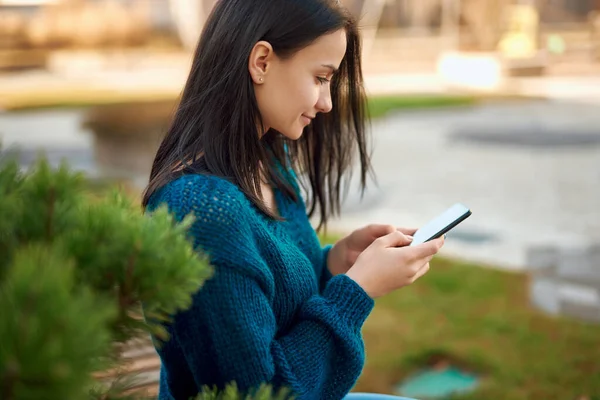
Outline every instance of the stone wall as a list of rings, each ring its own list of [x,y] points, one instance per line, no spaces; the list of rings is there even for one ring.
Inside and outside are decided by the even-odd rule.
[[[84,120],[84,128],[90,131],[94,139],[94,157],[102,176],[127,182],[138,188],[143,188],[147,182],[154,158],[161,141],[167,131],[177,104],[175,100],[169,100],[155,101],[109,105],[98,105],[87,110]]]

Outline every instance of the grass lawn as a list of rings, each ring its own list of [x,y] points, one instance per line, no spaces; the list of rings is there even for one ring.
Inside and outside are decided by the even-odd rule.
[[[394,386],[402,379],[420,367],[440,359],[447,359],[483,376],[481,387],[475,392],[455,399],[500,400],[534,399],[547,400],[600,399],[600,325],[589,325],[572,320],[547,316],[529,306],[526,275],[489,269],[437,257],[428,274],[413,285],[377,300],[376,305],[363,330],[367,353],[367,365],[354,391],[394,393]],[[323,239],[328,243],[334,239]]]
[[[406,95],[402,96],[398,95],[391,95],[387,96],[375,96],[368,99],[368,110],[372,118],[376,118],[381,117],[391,111],[399,109],[412,109],[442,107],[472,105],[476,103],[477,99],[471,96],[449,95]]]

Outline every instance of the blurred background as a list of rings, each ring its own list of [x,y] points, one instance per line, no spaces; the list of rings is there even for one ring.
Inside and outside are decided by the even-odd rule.
[[[367,223],[377,222],[419,227],[457,201],[470,206],[474,215],[448,235],[443,258],[419,287],[383,302],[370,319],[365,332],[370,360],[357,389],[435,398],[454,392],[466,398],[522,399],[591,399],[600,396],[600,254],[600,0],[342,0],[360,18],[363,32],[363,64],[372,120],[373,162],[377,178],[361,198],[353,180],[341,216],[330,224],[326,242]],[[21,165],[26,169],[42,151],[55,166],[63,159],[97,182],[123,185],[136,197],[145,185],[156,147],[164,133],[184,83],[195,44],[215,0],[0,0],[0,138],[4,153],[17,152]],[[156,380],[156,363],[151,351],[143,372],[149,385]],[[439,388],[437,395],[422,387]],[[416,370],[415,381],[405,381]]]

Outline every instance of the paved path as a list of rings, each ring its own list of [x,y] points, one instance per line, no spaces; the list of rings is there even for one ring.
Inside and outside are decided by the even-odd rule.
[[[330,229],[348,230],[370,222],[380,222],[414,226],[421,225],[455,202],[463,202],[472,208],[474,215],[449,237],[444,252],[476,261],[487,262],[508,268],[519,269],[525,265],[525,252],[529,246],[537,244],[558,244],[576,246],[600,242],[600,107],[558,102],[529,103],[491,104],[466,108],[398,113],[374,125],[375,148],[373,162],[378,178],[378,187],[371,186],[362,202],[355,196],[350,196],[345,205],[342,220],[333,222]]]

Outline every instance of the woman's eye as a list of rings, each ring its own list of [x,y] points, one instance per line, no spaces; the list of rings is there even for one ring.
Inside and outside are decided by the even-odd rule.
[[[329,81],[330,83],[330,80],[322,77],[317,77],[318,82],[323,85],[324,84],[328,83]]]

